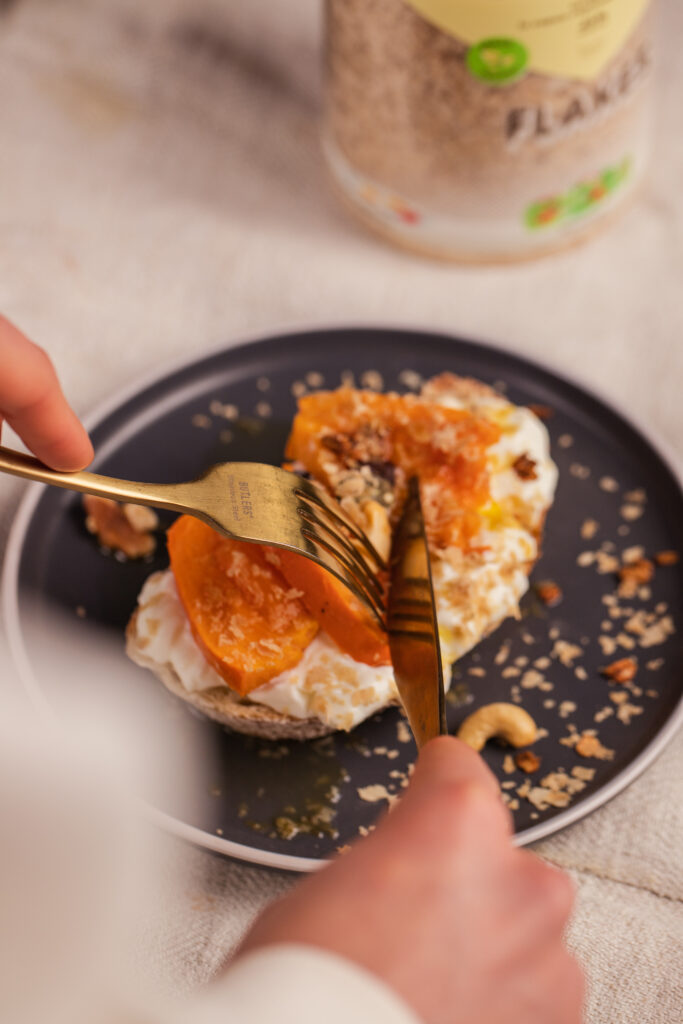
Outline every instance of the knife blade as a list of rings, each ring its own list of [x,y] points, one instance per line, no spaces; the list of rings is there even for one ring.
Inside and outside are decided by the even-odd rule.
[[[391,655],[398,691],[419,750],[431,738],[447,732],[443,678],[438,631],[430,562],[417,478],[413,477],[409,483],[408,499],[393,538],[390,562],[390,582],[387,611],[387,628]]]

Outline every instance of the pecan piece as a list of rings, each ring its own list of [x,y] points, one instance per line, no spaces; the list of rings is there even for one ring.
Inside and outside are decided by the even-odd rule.
[[[536,592],[540,600],[548,607],[553,607],[560,603],[563,597],[563,593],[559,585],[552,580],[538,582],[535,587]]]
[[[539,769],[541,764],[541,758],[530,750],[524,750],[515,754],[514,760],[518,768],[526,773],[532,773]]]
[[[88,531],[96,536],[102,546],[121,552],[129,558],[140,558],[152,553],[156,546],[156,540],[151,531],[158,527],[158,520],[155,513],[151,510],[128,504],[121,504],[109,499],[88,495],[84,495],[83,503],[86,514],[85,524]]]
[[[618,571],[619,584],[618,591],[619,595],[623,597],[634,597],[639,587],[650,582],[654,574],[654,566],[653,562],[645,558],[641,558],[636,561],[629,563],[621,567]]]
[[[637,663],[635,659],[630,657],[624,657],[613,662],[601,670],[603,675],[611,681],[621,685],[629,682],[634,679],[637,672]]]
[[[674,550],[665,550],[655,554],[654,559],[657,565],[663,567],[669,567],[678,564],[679,560],[679,553]]]
[[[532,480],[537,479],[536,466],[536,462],[525,453],[521,455],[513,462],[512,467],[520,479],[525,480]]]

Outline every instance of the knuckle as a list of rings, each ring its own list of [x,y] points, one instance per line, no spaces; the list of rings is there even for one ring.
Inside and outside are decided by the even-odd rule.
[[[568,875],[557,869],[539,862],[540,868],[537,874],[536,882],[537,898],[543,902],[549,914],[553,919],[563,923],[569,918],[574,904],[574,886]]]
[[[495,794],[491,792],[480,783],[468,780],[443,782],[436,787],[433,796],[436,812],[441,816],[444,827],[452,835],[468,834],[507,819],[505,810]]]

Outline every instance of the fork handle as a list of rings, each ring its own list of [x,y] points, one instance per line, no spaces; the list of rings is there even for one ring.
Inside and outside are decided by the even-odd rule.
[[[183,484],[151,484],[125,480],[84,471],[76,472],[61,472],[50,468],[35,458],[20,452],[0,446],[0,472],[6,472],[17,476],[67,489],[131,503],[157,507],[178,511],[187,511],[187,505],[180,497]]]

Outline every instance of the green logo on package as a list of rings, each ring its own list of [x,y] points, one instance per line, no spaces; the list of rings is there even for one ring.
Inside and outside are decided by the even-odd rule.
[[[520,42],[511,38],[488,38],[471,47],[466,58],[468,69],[474,76],[490,84],[506,84],[518,78],[525,70],[529,62],[529,53],[525,46]]]
[[[597,178],[576,184],[563,195],[548,198],[531,204],[525,212],[525,221],[528,228],[535,230],[551,227],[569,219],[576,218],[593,210],[602,203],[630,177],[632,163],[630,157],[626,157],[620,164],[607,168]]]

